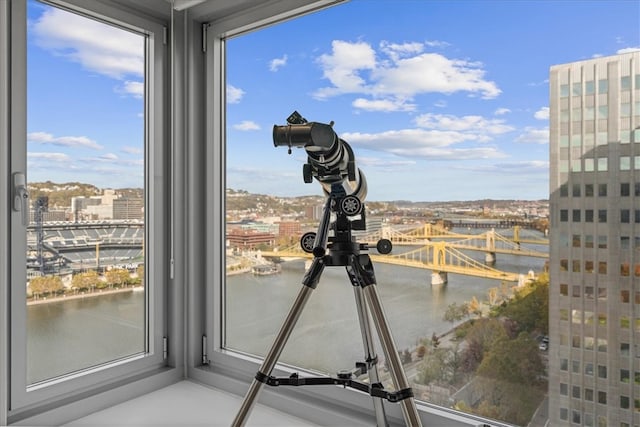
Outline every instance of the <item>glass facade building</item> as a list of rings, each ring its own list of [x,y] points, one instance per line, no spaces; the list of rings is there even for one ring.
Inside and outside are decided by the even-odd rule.
[[[627,427],[640,424],[640,128],[640,50],[612,56],[553,66],[550,70],[550,199],[551,217],[550,278],[549,413],[550,424],[556,426],[569,425]]]

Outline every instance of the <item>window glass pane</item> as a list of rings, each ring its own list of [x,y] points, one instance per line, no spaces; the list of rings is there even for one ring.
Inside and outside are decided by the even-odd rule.
[[[337,65],[332,58],[342,46],[349,52],[361,42],[335,41],[326,31],[326,19],[319,19],[324,11],[225,41],[226,65],[226,205],[226,270],[224,290],[224,349],[264,356],[291,307],[292,299],[299,290],[308,268],[309,255],[302,252],[299,242],[303,233],[316,231],[326,197],[316,182],[306,185],[299,167],[307,158],[304,148],[294,147],[290,158],[285,147],[274,147],[271,126],[286,124],[287,117],[295,108],[310,121],[326,122],[335,119],[336,133],[363,131],[367,122],[378,122],[372,115],[362,122],[363,115],[350,113],[354,107],[349,102],[348,111],[334,112],[338,100],[319,104],[307,94],[332,84],[328,73],[313,73],[302,76],[293,62],[308,62],[308,68]],[[450,306],[460,307],[470,301],[484,301],[487,289],[502,286],[500,282],[488,284],[486,289],[463,285],[454,292],[451,284],[435,298],[424,298],[424,287],[411,285],[423,282],[427,269],[410,267],[375,260],[375,268],[379,289],[396,343],[406,365],[412,367],[409,380],[422,390],[440,388],[447,391],[468,382],[468,373],[450,369],[432,368],[441,354],[451,361],[463,355],[449,342],[434,345],[433,337],[451,331],[452,325],[466,322],[470,307],[453,314],[453,322],[442,319]],[[279,359],[283,363],[332,374],[363,358],[362,340],[351,284],[343,267],[324,269],[318,287],[310,298]],[[368,181],[380,184],[390,174],[386,168],[377,169],[375,159],[385,159],[384,164],[395,165],[397,158],[362,141],[352,134],[345,138],[352,146]],[[303,47],[295,60],[292,52],[285,57],[265,45],[267,38],[270,46],[291,46],[290,34],[298,34],[317,47],[317,54]],[[367,210],[367,232],[378,231],[387,226],[384,211]],[[272,72],[259,73],[246,61],[273,55]],[[526,339],[526,344],[536,358],[533,362],[539,361],[539,344]],[[427,128],[448,117],[423,116]],[[454,279],[468,284],[477,283],[478,278],[460,274]],[[451,400],[420,393],[420,397],[449,405]],[[380,199],[370,192],[366,208]],[[545,261],[536,260],[532,269],[539,272]],[[390,46],[379,54],[391,52],[397,48]],[[560,214],[565,222],[569,217],[566,211]],[[332,95],[329,89],[316,95]],[[402,48],[401,58],[411,53]],[[365,3],[354,2],[347,5],[355,7]],[[501,298],[502,289],[491,296]],[[294,80],[302,86],[291,87]],[[500,358],[510,352],[498,352]],[[492,332],[497,324],[487,326]],[[483,322],[476,322],[481,330]]]
[[[145,36],[40,3],[28,1],[27,144],[28,186],[31,202],[27,232],[27,337],[26,360],[28,385],[144,352],[146,348],[144,273],[145,199]]]
[[[631,160],[629,156],[621,156],[620,159],[620,170],[630,170],[631,168]]]

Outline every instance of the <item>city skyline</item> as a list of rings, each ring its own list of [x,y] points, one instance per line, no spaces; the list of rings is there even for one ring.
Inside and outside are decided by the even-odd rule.
[[[335,122],[335,131],[352,145],[369,184],[368,200],[439,201],[489,199],[548,199],[548,71],[552,65],[640,49],[640,36],[637,24],[640,3],[633,1],[550,2],[523,1],[455,2],[400,0],[390,9],[388,0],[354,0],[316,13],[227,40],[227,187],[257,193],[290,196],[322,194],[319,186],[302,183],[303,150],[295,150],[292,156],[272,145],[271,126],[283,123],[294,108],[311,121]],[[29,1],[29,89],[28,156],[30,181],[87,182],[103,188],[143,187],[143,62],[141,36],[84,19],[81,32],[64,31],[81,25],[58,10]],[[103,129],[98,125],[107,112],[119,125]],[[73,109],[75,98],[89,100],[81,109]],[[42,86],[54,78],[59,84]],[[115,37],[116,43],[101,43]]]

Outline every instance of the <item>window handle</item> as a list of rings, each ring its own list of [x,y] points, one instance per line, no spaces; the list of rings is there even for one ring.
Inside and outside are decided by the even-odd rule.
[[[13,210],[17,212],[21,212],[22,224],[23,226],[27,226],[29,222],[28,202],[29,198],[29,193],[26,186],[26,178],[24,173],[17,172],[13,174],[14,193],[14,197]]]

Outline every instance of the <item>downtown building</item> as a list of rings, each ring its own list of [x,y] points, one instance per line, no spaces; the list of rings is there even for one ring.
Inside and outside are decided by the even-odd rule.
[[[550,190],[551,226],[550,232],[549,344],[549,419],[552,426],[632,427],[640,424],[640,129],[640,82],[640,50],[550,67]]]

